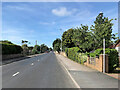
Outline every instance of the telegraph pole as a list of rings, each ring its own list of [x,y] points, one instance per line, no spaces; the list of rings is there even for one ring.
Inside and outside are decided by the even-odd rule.
[[[37,39],[36,41],[36,46],[37,44]]]

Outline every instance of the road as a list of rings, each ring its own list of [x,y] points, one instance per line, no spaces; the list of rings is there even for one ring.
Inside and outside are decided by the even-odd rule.
[[[58,61],[54,53],[50,52],[52,53],[48,53],[34,57],[30,58],[20,61],[5,65],[2,68],[2,88],[76,88],[75,84],[69,76],[67,72],[64,68]]]

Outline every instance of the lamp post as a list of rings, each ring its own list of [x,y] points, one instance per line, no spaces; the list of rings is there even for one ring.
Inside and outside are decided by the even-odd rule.
[[[61,33],[61,53],[62,51],[62,29],[60,29]]]
[[[103,73],[105,73],[105,39],[103,39]]]

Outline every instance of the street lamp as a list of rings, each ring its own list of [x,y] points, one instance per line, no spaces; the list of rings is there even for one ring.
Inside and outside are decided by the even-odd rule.
[[[105,73],[105,37],[103,40],[103,73]],[[103,13],[101,11],[100,13],[100,17],[102,17]],[[101,25],[101,22],[100,23]]]
[[[62,29],[60,29],[61,33],[61,53],[62,51]]]
[[[103,39],[103,73],[105,73],[105,39]]]

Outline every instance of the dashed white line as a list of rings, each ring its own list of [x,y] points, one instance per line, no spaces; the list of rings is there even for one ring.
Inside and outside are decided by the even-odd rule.
[[[30,64],[33,65],[34,65],[34,63]]]
[[[13,76],[13,77],[19,74],[19,72],[17,72],[11,76]]]

